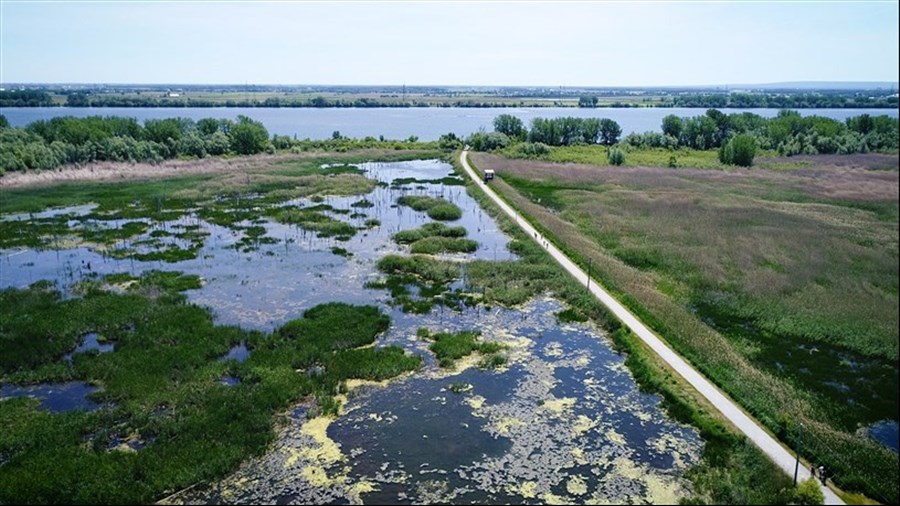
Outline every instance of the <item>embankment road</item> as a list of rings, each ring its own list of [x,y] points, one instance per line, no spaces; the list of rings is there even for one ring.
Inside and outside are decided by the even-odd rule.
[[[587,286],[590,292],[651,349],[715,407],[727,419],[769,457],[779,467],[790,476],[794,474],[796,457],[735,403],[673,350],[598,284],[552,243],[544,240],[542,235],[489,187],[470,166],[467,159],[468,151],[464,149],[460,156],[461,165],[467,174],[484,193],[493,201],[530,237],[537,242],[570,274],[580,283]],[[820,485],[825,497],[825,504],[845,504],[831,489]],[[798,471],[798,481],[810,479],[810,470],[801,464]]]

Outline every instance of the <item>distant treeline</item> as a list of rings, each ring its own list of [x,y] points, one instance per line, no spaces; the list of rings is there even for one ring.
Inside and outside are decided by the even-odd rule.
[[[752,139],[754,146],[763,149],[774,150],[781,155],[812,154],[844,154],[874,151],[896,152],[900,141],[900,120],[883,115],[873,116],[866,114],[852,117],[843,122],[830,118],[815,116],[802,117],[797,111],[781,110],[774,118],[767,118],[751,113],[726,114],[716,109],[709,109],[702,115],[686,118],[670,115],[663,118],[661,130],[630,134],[621,139],[621,143],[636,148],[659,148],[676,149],[682,147],[704,150],[721,148],[736,136]],[[519,155],[539,157],[549,152],[549,147],[599,143],[609,146],[619,143],[620,127],[614,120],[606,119],[564,117],[551,119],[533,118],[530,129],[526,128],[521,120],[511,115],[503,114],[494,119],[494,132],[476,132],[465,140],[473,149],[485,151],[504,148],[517,142],[526,141],[516,149]]]
[[[682,146],[697,149],[717,149],[738,134],[752,137],[759,148],[776,151],[779,155],[816,154],[839,154],[862,153],[872,151],[896,151],[898,147],[898,119],[885,115],[873,116],[866,114],[852,117],[843,122],[830,118],[818,116],[801,116],[797,111],[781,110],[774,118],[765,118],[752,113],[725,114],[716,109],[709,109],[706,114],[688,118],[669,115],[662,119],[661,132],[632,133],[624,138],[623,142],[635,147],[654,147],[677,148]]]
[[[563,97],[543,97],[539,95],[530,98],[555,98],[555,101],[535,102],[515,102],[525,97],[519,94],[508,96],[500,95],[452,100],[448,98],[422,96],[418,98],[391,97],[385,98],[328,98],[320,96],[310,98],[290,97],[270,97],[260,100],[251,97],[255,92],[249,92],[249,98],[218,100],[186,96],[175,97],[149,91],[145,95],[87,91],[55,90],[57,94],[65,96],[64,105],[70,107],[231,107],[294,108],[443,107],[552,107],[574,103]],[[727,93],[683,93],[671,94],[663,92],[646,96],[636,95],[632,99],[601,103],[597,95],[585,95],[578,98],[577,105],[581,107],[674,107],[697,108],[771,108],[779,109],[832,108],[898,108],[897,94],[887,95],[883,92],[865,92],[833,91],[828,93],[791,92]],[[42,107],[55,105],[51,92],[46,90],[0,90],[0,107]]]
[[[142,124],[133,118],[96,116],[87,118],[61,117],[33,122],[23,128],[10,127],[5,116],[0,115],[0,172],[39,169],[43,170],[52,169],[68,164],[81,164],[98,161],[135,162],[157,163],[174,158],[195,158],[231,154],[245,155],[265,152],[274,153],[278,150],[297,150],[324,149],[335,151],[376,147],[386,149],[401,149],[420,146],[415,136],[403,141],[387,140],[383,138],[346,139],[338,131],[334,132],[331,139],[322,141],[298,140],[278,135],[271,137],[263,124],[244,116],[238,116],[236,120],[206,118],[196,121],[187,118],[149,119]]]

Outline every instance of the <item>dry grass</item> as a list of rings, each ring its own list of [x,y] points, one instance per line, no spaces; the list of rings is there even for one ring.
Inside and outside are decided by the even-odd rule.
[[[266,154],[231,157],[212,157],[200,159],[178,160],[168,160],[158,164],[118,162],[100,162],[79,166],[69,166],[51,171],[10,172],[0,177],[0,189],[4,189],[48,186],[62,182],[118,182],[134,180],[162,179],[185,176],[212,174],[241,173],[249,171],[264,171],[268,169],[277,168],[277,164],[295,161],[344,158],[351,159],[379,159],[388,154],[394,156],[398,153],[394,150],[372,149],[366,149],[337,154],[332,152],[316,151],[298,154]],[[425,153],[419,151],[412,150],[402,152],[406,154]]]

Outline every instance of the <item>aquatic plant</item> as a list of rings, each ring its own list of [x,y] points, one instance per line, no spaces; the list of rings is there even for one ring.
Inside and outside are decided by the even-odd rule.
[[[417,211],[424,211],[430,218],[442,221],[449,221],[459,219],[462,215],[462,211],[459,207],[445,199],[421,195],[405,195],[397,199],[397,204],[410,207]]]
[[[0,502],[101,503],[150,503],[171,492],[201,481],[220,478],[248,456],[263,453],[273,438],[273,415],[306,396],[315,397],[318,413],[335,413],[340,405],[335,396],[344,381],[355,378],[381,380],[421,367],[421,359],[395,347],[358,348],[372,343],[391,323],[377,308],[336,303],[315,306],[269,335],[214,324],[208,310],[186,302],[177,290],[197,288],[200,278],[168,272],[152,272],[138,278],[123,273],[105,278],[78,297],[63,299],[50,283],[37,283],[26,289],[0,290],[0,377],[5,382],[78,380],[103,384],[93,398],[109,404],[102,409],[51,414],[39,408],[36,399],[18,398],[2,401],[0,443]],[[117,343],[114,353],[76,355],[70,366],[59,360],[88,331],[100,332]],[[252,352],[244,363],[218,360],[229,348],[243,341]],[[120,451],[113,442],[131,434],[148,444],[138,450]],[[126,293],[109,292],[101,286],[128,284]],[[237,385],[222,385],[220,378],[234,377]],[[53,473],[46,473],[47,462],[53,462]]]

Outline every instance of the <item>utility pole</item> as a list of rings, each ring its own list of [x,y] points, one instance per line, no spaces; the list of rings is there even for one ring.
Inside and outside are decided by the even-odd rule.
[[[796,458],[794,475],[793,480],[793,484],[796,488],[797,484],[798,472],[799,466],[800,452],[802,440],[802,433],[803,427],[802,423],[799,425],[797,437]]]
[[[587,276],[587,287],[588,291],[590,289],[591,271],[592,262],[592,258],[589,258]]]

